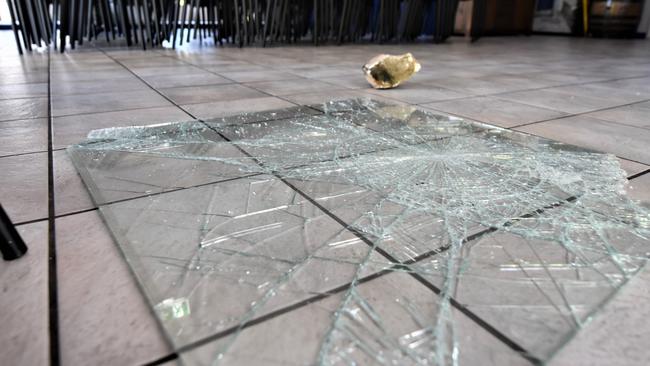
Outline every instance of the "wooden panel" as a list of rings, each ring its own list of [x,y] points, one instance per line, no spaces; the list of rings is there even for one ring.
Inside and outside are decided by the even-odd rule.
[[[530,33],[532,29],[532,24],[535,0],[486,0],[485,29],[485,34],[507,34]]]

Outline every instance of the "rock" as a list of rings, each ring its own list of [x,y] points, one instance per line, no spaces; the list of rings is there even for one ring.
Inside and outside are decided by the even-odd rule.
[[[412,75],[420,70],[421,66],[410,52],[402,55],[396,55],[381,54],[374,57],[365,64],[362,68],[369,83],[375,88],[380,89],[384,89],[397,87],[400,83],[409,79]]]

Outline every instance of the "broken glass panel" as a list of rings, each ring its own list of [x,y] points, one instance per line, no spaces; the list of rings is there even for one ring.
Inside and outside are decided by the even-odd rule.
[[[92,131],[84,143],[69,148],[70,155],[176,352],[185,364],[195,364],[537,364],[547,361],[644,265],[650,253],[650,208],[625,196],[626,176],[613,156],[406,106],[360,99],[203,121]]]

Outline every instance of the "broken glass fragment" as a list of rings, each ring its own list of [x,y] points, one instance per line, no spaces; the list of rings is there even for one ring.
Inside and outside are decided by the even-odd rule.
[[[189,302],[187,298],[180,298],[178,299],[170,298],[164,300],[158,304],[154,306],[154,309],[158,315],[163,321],[170,320],[174,318],[181,318],[190,315],[190,306]]]
[[[417,60],[413,57],[411,53],[407,53],[402,55],[393,55],[381,54],[374,57],[365,64],[362,68],[368,82],[376,89],[386,89],[396,87],[405,81],[411,78],[414,74],[420,70],[421,66]]]
[[[457,118],[429,113],[409,106],[398,106],[360,99],[217,119],[141,127],[115,128],[91,132],[87,140],[68,151],[173,346],[186,364],[525,364],[546,362],[645,264],[650,253],[650,208],[625,196],[626,176],[613,156]]]

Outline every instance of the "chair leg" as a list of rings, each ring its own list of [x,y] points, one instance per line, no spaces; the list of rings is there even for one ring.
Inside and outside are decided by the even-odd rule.
[[[0,204],[0,250],[4,259],[8,261],[22,257],[26,253],[28,249],[6,213]]]
[[[9,11],[10,12],[11,22],[11,27],[15,37],[15,39],[19,54],[22,55],[23,51],[21,46],[18,32],[18,28],[16,26],[16,16],[13,9],[12,0],[8,0],[7,2]],[[22,28],[22,23],[21,26]]]

